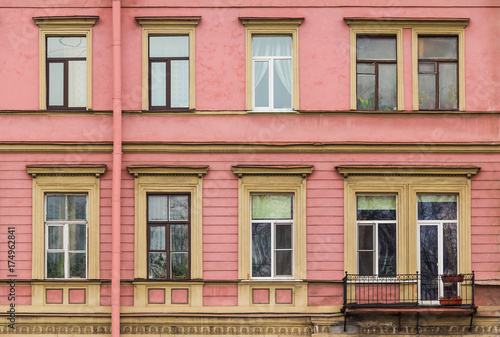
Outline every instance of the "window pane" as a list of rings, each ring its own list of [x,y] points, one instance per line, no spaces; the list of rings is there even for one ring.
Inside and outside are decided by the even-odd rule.
[[[254,87],[255,103],[255,107],[269,107],[269,62],[254,62]]]
[[[150,57],[189,57],[189,36],[149,36],[149,53]]]
[[[187,195],[170,195],[169,198],[169,217],[170,221],[187,221],[189,216],[188,211],[188,204],[189,200]]]
[[[67,196],[68,200],[68,220],[86,220],[86,196],[84,195],[69,195]]]
[[[436,72],[436,67],[437,63],[435,62],[420,62],[418,65],[418,72],[421,73],[426,73],[435,74]]]
[[[171,225],[170,228],[170,233],[171,237],[170,240],[171,248],[170,246],[171,251],[188,251],[188,226],[186,225]]]
[[[419,109],[436,109],[436,78],[434,74],[418,74],[419,100]]]
[[[291,36],[252,36],[252,50],[253,56],[291,56],[292,40]]]
[[[457,44],[458,40],[457,37],[418,37],[419,45],[418,49],[419,55],[419,59],[457,59]]]
[[[286,109],[291,108],[292,94],[292,62],[289,58],[288,60],[275,60],[274,63],[273,80],[274,78],[274,109]]]
[[[291,249],[292,247],[292,226],[290,225],[276,225],[276,231],[275,235],[276,245],[276,249]]]
[[[171,256],[171,272],[172,278],[188,278],[188,253],[172,253]]]
[[[86,253],[69,253],[70,273],[70,278],[85,278],[86,276]]]
[[[357,66],[357,73],[360,74],[370,74],[374,75],[375,73],[375,63],[358,63]]]
[[[292,219],[293,210],[293,206],[292,195],[252,195],[252,219],[256,220],[259,219]]]
[[[48,249],[63,249],[63,226],[49,226],[48,229]]]
[[[359,225],[358,228],[358,249],[361,250],[373,250],[374,248],[373,246],[374,228],[372,225],[364,226],[366,225]]]
[[[357,196],[357,220],[396,220],[396,196]]]
[[[66,195],[48,195],[46,199],[47,205],[46,216],[46,220],[65,220],[65,207]]]
[[[276,276],[288,276],[292,275],[292,250],[286,250],[284,251],[276,251],[276,262],[275,260],[276,268]]]
[[[421,283],[421,298],[424,300],[438,300],[438,285],[436,281],[438,273],[438,230],[437,226],[420,226],[420,261]]]
[[[379,64],[379,93],[378,102],[379,106],[378,110],[396,110],[397,103],[396,86],[396,64]]]
[[[444,223],[443,226],[443,274],[458,274],[457,237],[457,224],[453,223]]]
[[[390,224],[378,224],[378,272],[379,276],[385,277],[394,276],[396,275],[396,223]]]
[[[74,57],[82,58],[80,57],[86,58],[86,37],[47,37],[47,58],[76,58]]]
[[[51,253],[47,252],[47,278],[64,278],[64,253]]]
[[[68,225],[69,229],[69,250],[86,250],[87,242],[87,240],[86,225],[80,225],[70,224]]]
[[[357,37],[357,60],[396,60],[396,37],[392,38],[386,37],[383,38],[379,37]]]
[[[252,277],[271,277],[271,224],[267,223],[261,223],[257,224],[253,223],[252,226]]]
[[[189,60],[172,60],[171,63],[171,104],[170,104],[172,108],[177,107],[189,107]]]
[[[68,64],[68,107],[85,107],[86,105],[87,70],[86,65],[86,61],[69,61]]]
[[[148,276],[150,279],[167,278],[166,269],[167,261],[165,252],[150,252],[149,255],[149,271]]]
[[[152,62],[150,72],[151,80],[151,106],[166,106],[166,62]]]
[[[359,252],[358,269],[360,275],[373,275],[373,252]]]
[[[375,75],[369,75],[357,74],[357,80],[356,84],[357,88],[357,110],[375,110]]]
[[[148,221],[168,221],[168,195],[148,195]]]
[[[418,195],[418,220],[457,220],[457,196],[453,195]]]
[[[447,109],[454,110],[458,108],[457,101],[457,63],[439,63],[439,109]]]
[[[48,105],[51,106],[60,106],[64,105],[64,63],[54,63],[50,62],[52,63],[48,63],[48,81],[49,79],[48,88],[49,95],[48,100],[49,100]]]
[[[166,239],[165,232],[165,226],[150,226],[150,250],[165,250],[166,245],[165,240]]]

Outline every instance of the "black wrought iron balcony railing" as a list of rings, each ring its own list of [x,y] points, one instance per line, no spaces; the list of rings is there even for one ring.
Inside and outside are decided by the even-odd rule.
[[[343,282],[344,302],[342,311],[353,308],[387,308],[410,307],[437,306],[455,308],[474,308],[474,272],[469,274],[441,275],[409,274],[398,274],[390,277],[371,275],[350,274],[346,272]]]

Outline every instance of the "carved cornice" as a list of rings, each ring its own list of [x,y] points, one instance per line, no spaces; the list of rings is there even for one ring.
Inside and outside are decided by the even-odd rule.
[[[28,173],[34,178],[38,176],[85,176],[94,175],[99,178],[103,174],[104,174],[107,168],[105,164],[97,165],[56,165],[58,164],[52,165],[27,165],[26,168]]]
[[[149,175],[149,176],[180,175],[196,175],[201,179],[205,173],[206,174],[210,166],[206,165],[178,166],[172,166],[168,165],[162,166],[147,166],[135,165],[130,167],[129,165],[128,170],[130,174],[134,175],[135,179],[136,177]]]
[[[311,174],[315,166],[291,165],[236,165],[232,167],[232,172],[240,178],[245,175],[279,175],[284,176],[295,175],[299,175],[305,178],[306,176]]]
[[[400,166],[390,165],[382,166],[360,165],[356,166],[352,165],[344,165],[340,166],[336,166],[337,171],[346,178],[350,176],[462,176],[470,178],[478,172],[480,168],[475,166]]]

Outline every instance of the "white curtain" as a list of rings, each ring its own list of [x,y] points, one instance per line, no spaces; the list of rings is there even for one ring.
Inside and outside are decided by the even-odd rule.
[[[291,57],[292,41],[290,36],[258,36],[254,37],[253,36],[252,47],[253,56],[264,56]],[[291,62],[287,60],[276,60],[273,65],[278,76],[288,92],[291,96],[292,88],[292,71]],[[266,69],[264,66],[259,69],[255,68],[255,86],[256,88],[262,79]]]

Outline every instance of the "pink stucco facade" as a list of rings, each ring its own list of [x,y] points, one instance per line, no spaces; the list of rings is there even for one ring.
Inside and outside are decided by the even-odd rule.
[[[350,182],[335,168],[340,166],[441,168],[462,167],[480,168],[469,178],[469,200],[470,238],[466,238],[470,263],[467,268],[475,273],[475,334],[500,333],[500,145],[500,3],[488,0],[352,1],[305,0],[295,1],[121,0],[121,138],[116,138],[113,74],[112,1],[100,0],[4,0],[0,5],[0,229],[0,310],[7,313],[10,307],[8,227],[15,227],[16,326],[25,334],[38,325],[33,319],[59,330],[66,322],[51,317],[61,309],[66,319],[79,318],[78,325],[94,325],[104,335],[111,334],[112,276],[113,220],[118,222],[121,230],[119,289],[123,333],[152,334],[143,327],[156,324],[190,326],[185,320],[193,319],[193,325],[202,329],[192,335],[217,335],[227,330],[202,330],[208,326],[225,327],[220,316],[242,320],[225,334],[245,334],[241,329],[259,325],[270,334],[280,334],[278,328],[291,327],[284,335],[342,334],[344,296],[342,280],[347,269],[346,224],[346,187]],[[350,29],[343,18],[374,18],[418,20],[428,22],[445,18],[470,19],[464,30],[464,76],[465,108],[461,111],[420,111],[413,104],[412,26],[402,27],[402,77],[404,104],[399,111],[351,111]],[[173,283],[168,281],[146,288],[151,281],[136,277],[137,179],[127,169],[134,166],[161,167],[209,166],[202,178],[201,211],[201,279]],[[27,167],[75,167],[89,165],[106,165],[106,171],[99,178],[99,278],[95,280],[50,280],[33,278],[33,240],[45,240],[33,235],[34,176],[27,173]],[[276,167],[309,165],[314,169],[305,179],[305,205],[296,205],[305,211],[304,278],[263,282],[240,277],[241,178],[233,173],[234,165]],[[142,110],[142,31],[136,17],[202,17],[195,29],[195,109],[177,112]],[[99,16],[92,30],[92,110],[40,110],[39,33],[34,17],[70,17]],[[298,29],[298,111],[257,113],[247,110],[245,27],[238,18],[304,18]],[[120,218],[112,220],[113,143],[121,142]],[[361,333],[366,326],[356,321],[349,333]],[[393,320],[381,314],[374,325]],[[46,291],[39,300],[37,291],[39,285]],[[428,178],[433,181],[441,179],[439,174]],[[164,334],[181,333],[173,328]],[[264,336],[264,331],[246,333]],[[12,333],[7,327],[0,334]],[[163,317],[152,323],[151,317]]]

